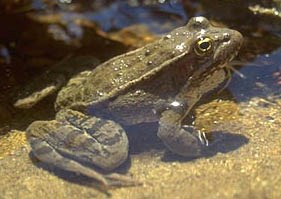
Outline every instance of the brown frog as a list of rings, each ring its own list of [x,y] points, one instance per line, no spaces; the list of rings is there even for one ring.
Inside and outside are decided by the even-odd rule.
[[[157,134],[171,152],[187,157],[198,156],[206,146],[206,139],[192,125],[186,126],[182,122],[202,96],[215,88],[225,80],[227,76],[226,64],[234,58],[242,44],[242,36],[239,32],[226,28],[214,27],[205,17],[195,17],[190,20],[187,25],[174,30],[155,42],[135,50],[113,58],[91,71],[85,71],[72,78],[59,93],[55,105],[57,112],[56,119],[51,121],[37,121],[32,123],[27,130],[28,139],[31,145],[34,155],[40,160],[66,170],[76,172],[91,177],[105,185],[115,184],[124,185],[134,184],[136,182],[127,177],[109,172],[123,163],[128,158],[128,141],[126,133],[122,126],[159,121],[159,126]]]

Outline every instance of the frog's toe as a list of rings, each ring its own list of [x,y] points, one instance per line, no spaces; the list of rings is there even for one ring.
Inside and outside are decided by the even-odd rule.
[[[195,127],[189,126],[184,126],[180,128],[176,126],[169,126],[161,125],[161,126],[158,132],[158,135],[160,138],[169,149],[173,152],[179,155],[187,157],[197,157],[201,155],[203,150],[206,146],[206,143],[208,143],[207,139],[205,139],[204,135],[200,135],[202,134],[193,128]]]
[[[121,174],[116,173],[113,173],[105,175],[105,177],[108,181],[109,186],[114,186],[112,187],[120,186],[118,187],[131,186],[135,186],[142,185],[143,183],[132,178],[133,177],[123,175]]]
[[[203,146],[208,146],[209,144],[209,140],[207,138],[206,134],[203,132],[199,130],[195,129],[195,127],[193,126],[187,125],[183,125],[182,128],[186,131],[193,135],[194,136],[200,141],[202,147]]]

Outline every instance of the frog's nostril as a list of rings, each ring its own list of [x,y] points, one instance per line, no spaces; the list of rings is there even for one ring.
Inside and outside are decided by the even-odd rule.
[[[223,42],[228,42],[230,39],[230,34],[228,33],[224,33],[223,36]]]

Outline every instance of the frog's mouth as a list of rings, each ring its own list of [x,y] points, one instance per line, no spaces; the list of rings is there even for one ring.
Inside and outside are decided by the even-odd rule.
[[[219,68],[223,69],[221,68],[227,68],[228,64],[230,64],[233,59],[238,55],[239,51],[239,49],[237,49],[234,53],[230,54],[230,56],[219,62],[218,67]]]

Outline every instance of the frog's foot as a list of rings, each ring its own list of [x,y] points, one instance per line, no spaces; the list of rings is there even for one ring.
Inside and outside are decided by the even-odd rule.
[[[160,123],[159,129],[157,134],[167,147],[173,152],[179,155],[187,157],[197,157],[201,155],[203,150],[207,145],[208,147],[208,141],[204,133],[197,130],[192,126],[189,126],[185,125],[181,127],[180,127],[176,125],[167,125],[164,123]]]
[[[44,74],[43,76],[39,78],[34,80],[35,81],[30,83],[32,83],[32,87],[37,87],[33,85],[39,85],[39,87],[42,83],[42,81],[45,82],[45,80],[47,85],[42,88],[33,88],[36,89],[31,91],[27,90],[30,89],[29,87],[25,88],[23,92],[20,92],[24,94],[28,93],[28,95],[27,96],[23,96],[12,105],[16,108],[23,109],[27,109],[31,108],[37,104],[44,99],[56,92],[61,88],[65,81],[65,80],[64,76],[58,74],[55,78],[50,76],[49,74],[47,75]]]
[[[104,175],[96,171],[93,166],[109,171],[119,166],[127,159],[128,153],[128,140],[125,132],[120,125],[117,124],[112,121],[88,116],[76,111],[70,110],[62,110],[57,115],[56,120],[50,121],[40,121],[34,122],[28,127],[27,131],[28,139],[31,145],[34,154],[39,160],[56,166],[62,169],[82,174],[94,179],[106,186],[110,186],[111,184],[126,185],[135,185],[137,182],[128,177],[121,177],[121,175]]]

